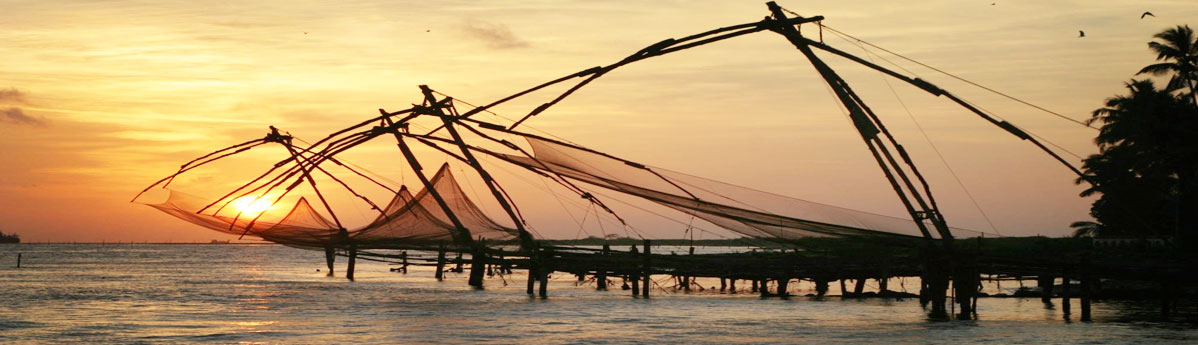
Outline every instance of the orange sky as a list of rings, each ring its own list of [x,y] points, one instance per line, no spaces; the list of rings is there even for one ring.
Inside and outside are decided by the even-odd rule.
[[[356,3],[290,1],[210,4],[205,2],[3,2],[0,23],[0,144],[0,231],[18,233],[27,241],[202,241],[223,237],[128,201],[137,191],[192,158],[221,147],[264,135],[269,124],[310,140],[378,113],[376,108],[403,109],[420,100],[419,83],[477,105],[590,66],[610,63],[659,40],[757,20],[768,14],[760,2],[695,1],[658,3],[571,1]],[[864,146],[810,64],[779,35],[761,33],[631,65],[613,72],[527,125],[612,154],[649,164],[807,200],[898,216],[904,213]],[[826,25],[1076,119],[1083,119],[1153,59],[1145,44],[1157,31],[1198,18],[1198,5],[1192,1],[1057,1],[1052,3],[947,1],[918,2],[781,1],[781,5],[805,15],[825,15]],[[1021,142],[951,103],[890,80],[841,59],[824,56],[881,116],[927,173],[950,225],[993,232],[915,126],[904,104],[1003,235],[1066,235],[1070,221],[1086,220],[1090,200],[1078,198],[1072,174],[1027,143]],[[898,65],[1081,156],[1092,153],[1094,131],[972,87],[908,62]],[[573,238],[580,227],[534,193],[529,198],[525,213],[545,213],[538,232],[548,237]],[[355,152],[353,161],[383,175],[400,171],[399,155],[383,145]],[[497,110],[514,119],[554,95],[544,92]],[[655,237],[680,237],[683,225],[649,220],[640,229]],[[212,182],[211,194],[236,182],[233,172],[204,176],[195,182]],[[824,42],[864,57],[870,56],[851,43],[825,32]],[[1138,18],[1146,10],[1157,17]]]

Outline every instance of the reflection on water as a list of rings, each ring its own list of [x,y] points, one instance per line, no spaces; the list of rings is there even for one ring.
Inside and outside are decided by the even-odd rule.
[[[447,282],[435,282],[430,268],[413,267],[408,275],[389,272],[386,264],[359,260],[356,283],[325,275],[322,253],[268,245],[56,245],[23,244],[0,247],[0,342],[169,343],[191,342],[236,343],[418,343],[441,342],[470,343],[626,343],[630,342],[749,343],[835,342],[940,343],[982,342],[1011,343],[1071,343],[1094,342],[1135,343],[1193,342],[1198,339],[1193,322],[1157,319],[1155,303],[1096,301],[1093,323],[1068,322],[1057,308],[1044,306],[1037,298],[981,299],[979,321],[929,322],[915,299],[761,299],[752,294],[668,293],[656,289],[651,300],[629,298],[618,287],[608,292],[593,291],[593,285],[575,286],[575,277],[559,274],[552,280],[547,301],[525,296],[522,276],[488,278],[486,290],[471,290],[465,283],[465,276],[449,273]],[[918,287],[917,281],[891,281],[891,287]],[[791,291],[806,294],[814,287],[802,283]],[[16,252],[23,253],[22,269],[14,269]],[[718,286],[718,281],[699,281],[702,286]],[[658,283],[667,287],[673,284],[663,276]]]

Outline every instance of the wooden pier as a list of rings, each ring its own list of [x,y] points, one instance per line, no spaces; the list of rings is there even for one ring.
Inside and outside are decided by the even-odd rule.
[[[1090,321],[1092,300],[1103,298],[1135,298],[1161,304],[1162,316],[1178,313],[1178,301],[1186,287],[1198,286],[1192,267],[1198,262],[1192,258],[1143,258],[1129,262],[1129,256],[1097,256],[1089,251],[1052,253],[1055,247],[1041,248],[1043,255],[1011,255],[1007,253],[989,253],[976,247],[965,248],[951,256],[937,255],[918,249],[901,249],[884,252],[858,252],[845,248],[819,250],[769,248],[736,253],[695,254],[692,247],[685,253],[661,253],[650,239],[624,249],[611,245],[596,248],[542,244],[532,253],[497,248],[467,249],[449,247],[427,248],[414,255],[407,251],[397,254],[362,251],[355,253],[341,250],[340,255],[356,255],[363,259],[407,265],[435,266],[437,278],[442,279],[442,272],[465,266],[481,275],[484,270],[506,274],[514,269],[528,271],[527,294],[544,298],[549,296],[549,275],[557,274],[577,276],[580,282],[592,282],[597,290],[608,290],[612,284],[624,283],[622,291],[632,297],[643,298],[666,291],[686,293],[700,289],[738,294],[737,286],[752,286],[749,291],[762,297],[787,299],[792,296],[791,285],[802,280],[814,284],[817,298],[826,296],[829,284],[839,281],[843,298],[918,298],[935,318],[973,319],[978,313],[977,297],[1041,297],[1047,304],[1057,299],[1064,315],[1074,315],[1073,303],[1079,303],[1079,321]],[[1104,280],[1135,281],[1159,284],[1160,293],[1135,296],[1105,296],[1098,286]],[[1037,288],[1015,296],[981,294],[982,281],[1037,282]],[[920,282],[918,294],[891,291],[887,283],[894,278],[911,278]],[[709,287],[694,286],[698,278],[719,283],[718,291],[713,282]],[[863,291],[867,280],[877,281],[876,291]]]

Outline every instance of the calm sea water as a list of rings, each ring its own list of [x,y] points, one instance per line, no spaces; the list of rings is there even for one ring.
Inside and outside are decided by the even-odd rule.
[[[762,299],[747,293],[732,295],[708,292],[670,293],[655,289],[652,300],[634,299],[618,288],[608,292],[595,292],[592,285],[575,286],[573,276],[556,275],[550,282],[550,299],[530,298],[524,294],[523,275],[488,278],[484,291],[467,288],[463,275],[450,274],[445,282],[435,282],[431,268],[413,268],[408,275],[390,272],[388,264],[359,261],[356,283],[343,280],[344,258],[339,259],[337,277],[325,277],[323,253],[272,245],[75,245],[19,244],[0,247],[0,343],[517,343],[955,343],[1193,343],[1198,341],[1194,320],[1158,318],[1154,303],[1096,302],[1093,323],[1072,321],[1037,299],[993,298],[980,300],[980,321],[930,322],[916,300],[883,299]],[[14,268],[18,251],[23,254],[22,268]],[[909,280],[903,284],[910,289],[918,284]]]

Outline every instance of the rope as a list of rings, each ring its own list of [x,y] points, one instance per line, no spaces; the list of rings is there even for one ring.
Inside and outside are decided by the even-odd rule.
[[[852,39],[864,44],[921,66],[982,89],[1025,105],[1085,127],[1097,130],[1098,128],[1092,126],[1086,123],[1031,103],[1018,98],[996,90],[958,76],[894,52],[827,26],[821,25],[821,27],[826,28],[832,32]]]
[[[944,156],[937,146],[914,116],[903,100],[883,73],[879,71],[879,75],[906,113],[913,123],[923,136],[939,159],[946,168],[979,213],[993,231],[1001,236],[1001,233],[990,218],[982,208]],[[862,50],[871,61],[873,54],[859,44],[854,44]],[[853,42],[846,40],[852,44]],[[843,37],[837,36],[843,39]]]

